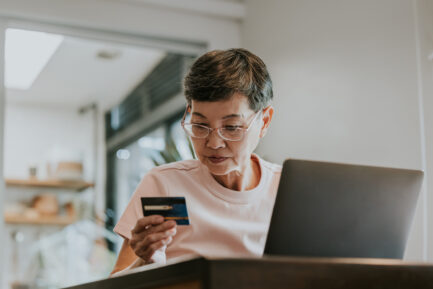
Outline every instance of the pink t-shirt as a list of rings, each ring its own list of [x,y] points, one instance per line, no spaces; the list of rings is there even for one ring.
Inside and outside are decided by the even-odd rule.
[[[114,229],[115,232],[127,239],[131,239],[131,231],[139,218],[143,217],[140,197],[177,196],[185,196],[190,222],[190,226],[177,226],[177,233],[166,250],[166,258],[169,259],[188,254],[196,254],[206,257],[261,256],[263,252],[281,172],[281,166],[267,162],[253,155],[260,165],[261,173],[261,178],[257,187],[247,191],[236,191],[225,188],[215,180],[206,167],[197,160],[182,161],[156,167],[146,174],[138,186],[127,207]]]

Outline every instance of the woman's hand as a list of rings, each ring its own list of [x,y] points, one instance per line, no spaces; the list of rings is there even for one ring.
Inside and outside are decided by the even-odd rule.
[[[146,264],[153,263],[152,257],[157,250],[169,244],[176,233],[176,221],[168,221],[164,222],[164,218],[159,215],[153,215],[151,216],[144,217],[138,220],[135,227],[131,232],[132,236],[129,242],[130,247],[132,248],[135,254],[143,260]]]

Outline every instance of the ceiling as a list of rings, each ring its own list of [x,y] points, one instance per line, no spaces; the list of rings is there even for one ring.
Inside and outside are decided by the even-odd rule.
[[[64,36],[64,40],[35,81],[29,90],[6,89],[7,102],[16,103],[78,107],[94,102],[98,103],[102,109],[106,110],[119,103],[138,83],[142,81],[158,62],[165,56],[164,52],[159,50],[116,43],[110,43]],[[101,53],[107,57],[98,57]]]

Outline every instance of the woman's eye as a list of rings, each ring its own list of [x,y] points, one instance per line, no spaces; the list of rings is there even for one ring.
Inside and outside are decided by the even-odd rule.
[[[192,124],[196,125],[207,126],[209,126],[205,123],[193,122]]]
[[[226,126],[224,127],[226,130],[233,131],[238,129],[242,127],[240,126],[236,126],[238,125],[234,126]]]

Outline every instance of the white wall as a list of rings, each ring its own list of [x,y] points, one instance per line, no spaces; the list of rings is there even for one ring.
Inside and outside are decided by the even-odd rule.
[[[414,2],[415,9],[417,41],[418,61],[418,90],[421,106],[422,104],[423,131],[425,140],[424,147],[425,154],[424,165],[427,172],[427,192],[425,202],[423,205],[424,215],[427,221],[424,225],[426,233],[425,240],[430,245],[427,249],[426,255],[430,261],[433,260],[433,205],[433,114],[432,116],[433,109],[433,2],[429,0],[418,0]]]
[[[0,232],[5,232],[4,225],[3,209],[4,199],[4,193],[3,170],[3,149],[4,131],[3,127],[4,119],[4,96],[5,98],[4,90],[4,86],[2,82],[0,84]],[[5,250],[0,249],[0,288],[5,287],[4,279],[5,265]],[[4,29],[6,27],[6,23],[0,20],[0,55],[4,55],[4,40],[5,36]],[[5,234],[0,234],[0,244],[5,244],[6,238]],[[0,68],[0,80],[4,80],[4,70]],[[4,67],[4,56],[0,60],[0,67]]]
[[[242,45],[261,56],[269,67],[274,84],[276,114],[270,132],[259,147],[259,153],[270,160],[281,163],[284,158],[290,157],[419,169],[423,168],[421,148],[422,144],[418,96],[419,84],[414,11],[413,1],[401,0],[349,0],[345,1],[333,0],[316,1],[312,0],[263,1],[257,0],[246,0],[247,16],[243,24],[242,35]],[[422,195],[406,252],[406,258],[420,260],[426,257],[426,224],[424,219],[426,196]]]
[[[6,108],[4,148],[5,155],[4,160],[5,177],[14,178],[28,178],[28,167],[33,164],[37,165],[39,177],[46,178],[46,164],[50,157],[53,149],[58,148],[67,149],[67,153],[80,154],[84,161],[85,177],[88,181],[93,181],[93,150],[93,120],[90,114],[79,115],[76,108],[54,107],[46,107],[42,106],[7,103]]]

